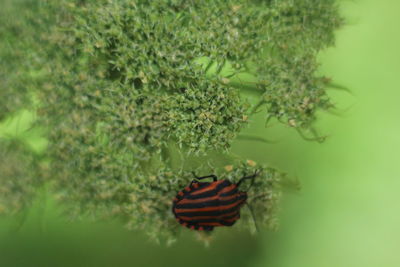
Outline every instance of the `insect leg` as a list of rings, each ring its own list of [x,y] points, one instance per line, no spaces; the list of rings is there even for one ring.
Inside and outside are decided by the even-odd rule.
[[[197,182],[196,180],[192,180],[190,184],[189,185],[190,188],[194,183],[198,183]]]
[[[216,180],[217,182],[217,176],[215,175],[211,175],[199,177],[193,172],[192,173],[197,180],[200,180],[208,178],[213,178],[214,183]]]

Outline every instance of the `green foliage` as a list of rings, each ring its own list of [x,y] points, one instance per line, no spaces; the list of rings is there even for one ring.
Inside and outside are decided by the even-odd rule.
[[[5,214],[14,214],[20,211],[24,208],[30,205],[37,192],[37,188],[44,184],[46,169],[46,165],[38,159],[36,155],[26,148],[25,144],[17,140],[10,140],[0,139],[0,211],[0,215]]]
[[[332,106],[325,92],[326,78],[315,76],[317,52],[334,43],[333,32],[341,23],[334,1],[299,0],[251,1],[171,0],[139,1],[125,0],[74,0],[52,1],[40,0],[33,3],[38,10],[33,17],[43,22],[32,26],[41,31],[38,38],[28,39],[31,47],[27,54],[40,56],[26,59],[29,65],[37,59],[42,65],[42,75],[34,76],[37,96],[40,102],[40,123],[48,128],[48,150],[54,183],[61,199],[81,204],[74,205],[76,214],[84,213],[105,217],[121,216],[129,226],[146,230],[153,237],[176,232],[178,227],[170,211],[171,200],[177,192],[192,180],[191,171],[207,174],[215,172],[222,178],[234,180],[255,171],[256,167],[244,163],[244,159],[231,160],[230,145],[254,111],[264,107],[267,118],[275,118],[292,127],[309,129],[319,108],[326,109]],[[258,166],[262,173],[249,195],[255,196],[253,205],[263,223],[271,227],[275,224],[273,215],[279,195],[279,181],[282,175],[270,167]],[[240,73],[251,75],[255,80],[249,88],[260,95],[258,103],[250,103],[234,81]],[[252,225],[245,211],[242,225]],[[226,162],[234,166],[231,172],[222,169]],[[18,52],[5,62],[11,66]],[[25,81],[17,76],[9,76],[11,81]],[[227,65],[231,66],[232,74],[223,72]],[[25,1],[26,9],[31,9],[32,1]],[[8,83],[7,90],[16,90],[16,86]],[[20,67],[16,66],[7,74],[14,74]],[[20,90],[14,95],[25,96],[25,92]],[[3,113],[18,107],[12,104]],[[207,75],[214,65],[213,75]],[[27,36],[31,36],[33,31],[29,28]],[[6,29],[3,34],[12,32]]]
[[[16,1],[4,0],[1,2],[0,17],[0,102],[0,120],[22,108],[27,108],[32,106],[32,91],[42,86],[46,72],[44,69],[43,54],[40,52],[43,45],[41,35],[50,29],[47,23],[49,14],[40,5],[39,1],[32,0],[26,1]]]

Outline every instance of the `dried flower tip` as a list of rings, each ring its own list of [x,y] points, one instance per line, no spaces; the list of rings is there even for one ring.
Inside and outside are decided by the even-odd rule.
[[[223,168],[225,168],[225,170],[229,172],[233,170],[233,165],[227,165]]]
[[[294,119],[290,119],[288,122],[288,124],[292,127],[296,127],[297,125],[295,120]]]
[[[247,163],[248,165],[253,167],[256,166],[256,162],[252,160],[247,160]]]

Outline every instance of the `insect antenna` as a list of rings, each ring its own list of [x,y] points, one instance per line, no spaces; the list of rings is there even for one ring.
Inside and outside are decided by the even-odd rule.
[[[241,183],[245,180],[250,179],[252,180],[250,185],[248,189],[246,191],[247,193],[254,183],[255,178],[257,177],[260,172],[261,171],[256,171],[253,175],[249,176],[242,177],[236,184],[237,187],[239,187]]]

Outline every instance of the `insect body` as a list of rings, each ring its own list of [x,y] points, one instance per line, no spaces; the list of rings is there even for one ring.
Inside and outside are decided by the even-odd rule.
[[[173,201],[173,205],[172,210],[178,222],[182,225],[195,230],[199,230],[212,231],[215,226],[232,226],[240,217],[240,209],[247,200],[247,193],[238,190],[239,185],[246,179],[252,179],[256,177],[257,173],[253,175],[244,177],[240,179],[238,183],[234,184],[227,180],[218,180],[215,175],[200,177],[195,176],[197,180],[193,180],[189,185],[177,194]],[[198,181],[207,178],[213,178],[213,182],[200,182]]]

